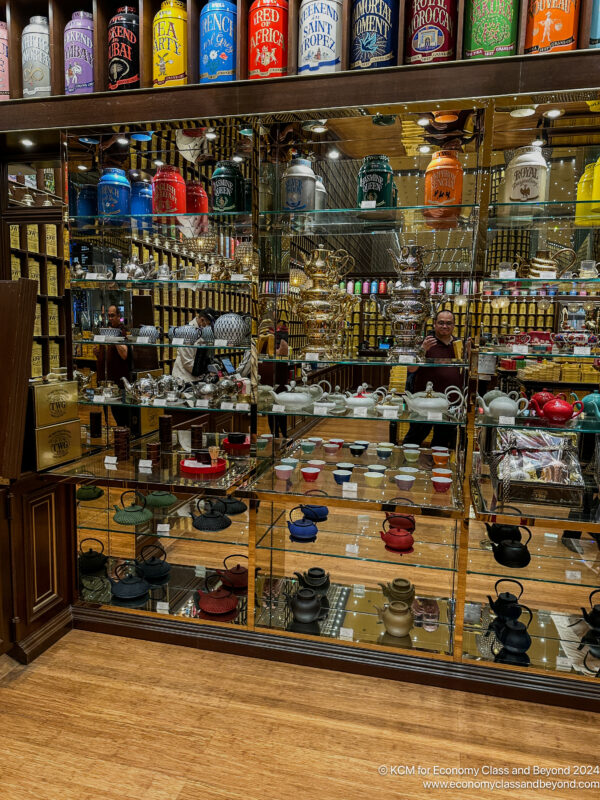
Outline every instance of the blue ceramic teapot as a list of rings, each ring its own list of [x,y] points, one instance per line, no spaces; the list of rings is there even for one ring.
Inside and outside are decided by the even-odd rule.
[[[319,522],[326,521],[328,517],[328,509],[326,506],[305,504],[299,506],[299,507],[303,513],[305,519],[315,522]]]
[[[290,510],[287,524],[292,541],[312,541],[316,538],[318,531],[316,524],[312,520],[303,518],[295,520],[291,518],[294,511],[301,510],[303,506],[297,506]]]

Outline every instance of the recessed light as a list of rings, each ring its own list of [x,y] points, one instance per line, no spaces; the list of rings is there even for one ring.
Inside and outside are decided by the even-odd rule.
[[[142,131],[140,132],[135,132],[130,134],[131,138],[136,141],[146,142],[151,141],[153,135],[153,131]]]
[[[24,138],[20,140],[20,144],[25,147],[31,147],[35,144],[34,143],[31,139],[25,138]]]
[[[158,167],[165,165],[163,164],[165,163],[161,160],[154,160],[153,164]]]
[[[131,173],[132,177],[137,178],[135,177],[139,177],[139,173],[134,171],[134,172]]]
[[[337,149],[333,148],[327,152],[328,159],[329,158],[334,160],[339,158],[341,154],[340,153]]]
[[[77,166],[78,170],[83,171],[87,171],[88,167],[86,165],[80,164]]]
[[[239,129],[240,136],[241,135],[250,138],[252,138],[253,134],[253,130],[252,127],[246,125],[242,125]]]
[[[87,136],[81,136],[83,137],[79,137],[79,142],[86,144],[95,145],[100,143],[100,139],[95,137]]]
[[[535,114],[536,109],[535,105],[530,107],[523,107],[514,109],[510,112],[510,116],[516,118],[522,118],[532,116]]]
[[[232,157],[232,159],[233,161],[239,163],[243,161],[243,157],[237,154]]]
[[[544,112],[543,111],[543,116],[550,119],[555,119],[561,116],[565,113],[563,109],[557,108],[553,108],[555,109],[550,109]]]
[[[119,136],[116,140],[117,143],[121,145],[128,145],[129,143],[129,139],[123,136]]]
[[[417,120],[417,124],[422,127],[425,127],[429,125],[431,121],[429,117],[422,117]]]
[[[318,124],[312,128],[313,133],[317,133],[318,134],[323,133],[327,130],[327,126],[322,124]]]
[[[429,145],[425,144],[419,147],[419,152],[425,154],[430,152],[431,148]]]
[[[217,133],[213,130],[208,130],[205,135],[205,138],[209,140],[215,140],[217,137]]]

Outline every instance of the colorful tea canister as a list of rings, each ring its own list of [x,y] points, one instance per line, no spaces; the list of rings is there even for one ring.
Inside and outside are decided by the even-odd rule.
[[[236,80],[236,52],[237,10],[236,5],[226,0],[209,0],[200,13],[200,83],[227,82]]]
[[[342,41],[343,37],[342,22],[342,0],[302,0],[299,15],[298,57],[298,73],[329,73],[341,70]]]
[[[288,0],[255,0],[249,11],[248,46],[248,75],[249,79],[275,77],[287,75],[287,44],[288,22]]]
[[[139,32],[139,17],[135,8],[128,6],[123,6],[117,10],[116,14],[110,19],[108,26],[108,58],[109,90],[135,89],[140,87],[140,55]]]
[[[525,54],[536,54],[574,50],[577,46],[577,40],[580,6],[580,0],[528,0],[525,45]]]
[[[68,95],[90,93],[94,91],[94,52],[93,37],[94,29],[92,13],[84,11],[74,11],[70,22],[65,26],[64,39],[65,93]]]
[[[187,16],[186,3],[179,0],[164,0],[153,21],[153,86],[157,87],[187,85]]]
[[[23,97],[45,97],[51,95],[50,72],[49,26],[47,16],[33,16],[23,30],[21,40],[23,91]]]
[[[406,51],[405,62],[410,64],[417,63],[428,63],[446,61],[454,59],[456,51],[457,17],[457,0],[408,0],[406,14]]]
[[[517,32],[519,12],[519,0],[467,0],[465,8],[465,22],[463,52],[465,58],[472,59],[511,55],[516,54],[517,44]]]
[[[7,100],[9,99],[9,72],[8,49],[8,39],[7,22],[0,22],[0,101]]]
[[[352,7],[352,22],[350,52],[350,69],[364,69],[394,65],[396,61],[397,31],[398,19],[398,5],[396,0],[354,0]]]

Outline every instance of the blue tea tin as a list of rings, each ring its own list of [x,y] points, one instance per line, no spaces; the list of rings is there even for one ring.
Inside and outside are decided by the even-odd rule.
[[[200,83],[227,82],[236,80],[236,40],[237,10],[236,5],[226,0],[210,0],[202,9],[200,16],[200,35],[199,39],[200,55]]]
[[[122,223],[124,217],[129,217],[130,211],[131,187],[124,170],[117,168],[104,168],[98,186],[98,212],[100,217],[112,217],[116,223]]]
[[[146,181],[137,181],[132,184],[131,191],[131,214],[132,218],[143,217],[135,222],[138,228],[149,229],[152,223],[152,196],[153,198],[152,185]]]
[[[352,15],[350,69],[364,69],[394,65],[396,61],[396,50],[398,35],[398,5],[396,0],[354,0],[352,7]]]
[[[98,192],[96,185],[86,184],[79,189],[76,200],[76,206],[77,226],[80,227],[93,224],[97,216],[97,212],[98,208],[97,204]]]

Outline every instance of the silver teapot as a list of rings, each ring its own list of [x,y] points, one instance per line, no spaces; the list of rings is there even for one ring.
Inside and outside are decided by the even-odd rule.
[[[146,405],[151,403],[153,398],[157,395],[157,385],[155,380],[149,373],[144,377],[139,379],[131,384],[125,376],[120,379],[125,388],[127,394],[135,404],[139,404]]]

